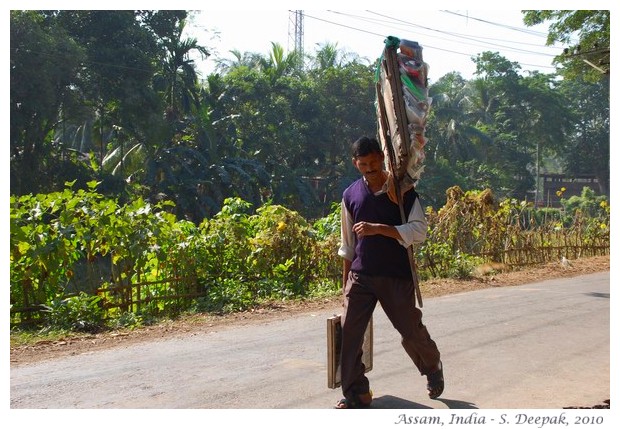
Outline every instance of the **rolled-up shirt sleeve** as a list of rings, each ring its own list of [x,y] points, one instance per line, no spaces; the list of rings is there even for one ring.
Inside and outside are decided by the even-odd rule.
[[[356,237],[352,230],[353,228],[353,218],[342,200],[341,207],[341,243],[338,251],[338,255],[350,261],[354,259],[355,253]]]
[[[396,227],[402,239],[398,242],[405,247],[408,247],[412,245],[421,243],[426,239],[427,233],[427,221],[423,210],[418,198],[416,198],[408,217],[407,223],[401,225],[397,225]]]

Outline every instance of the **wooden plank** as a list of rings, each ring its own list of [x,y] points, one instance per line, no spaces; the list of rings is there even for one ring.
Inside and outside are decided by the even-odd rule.
[[[327,365],[328,387],[334,389],[341,386],[340,362],[341,346],[341,315],[335,315],[327,319]],[[364,335],[364,339],[362,347],[362,361],[365,367],[366,373],[372,370],[373,366],[373,319],[371,318]]]

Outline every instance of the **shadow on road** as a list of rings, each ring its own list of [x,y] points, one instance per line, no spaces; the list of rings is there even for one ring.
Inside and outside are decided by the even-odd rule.
[[[610,294],[608,293],[604,293],[592,292],[590,293],[586,293],[586,295],[595,297],[604,298],[610,298]]]
[[[438,398],[437,400],[444,403],[449,409],[478,409],[478,407],[473,404],[469,402],[457,400],[452,400],[448,399]]]
[[[386,396],[374,397],[371,408],[384,409],[432,409],[432,407],[390,395],[384,395]],[[465,401],[452,400],[439,398],[438,401],[443,402],[449,409],[478,409],[475,405]]]

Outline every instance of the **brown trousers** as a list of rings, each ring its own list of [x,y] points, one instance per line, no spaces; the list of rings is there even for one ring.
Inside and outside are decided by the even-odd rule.
[[[378,301],[394,327],[401,335],[401,344],[414,363],[421,375],[426,375],[438,366],[441,354],[422,321],[422,312],[415,307],[413,284],[410,280],[384,277],[376,277],[350,272],[346,283],[342,325],[341,374],[342,390],[346,398],[369,392],[369,382],[364,372],[365,368],[361,359],[364,333]]]

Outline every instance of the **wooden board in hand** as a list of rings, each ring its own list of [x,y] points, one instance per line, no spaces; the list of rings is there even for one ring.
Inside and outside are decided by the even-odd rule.
[[[335,315],[327,319],[327,359],[328,387],[334,389],[341,386],[340,362],[341,342],[341,315]],[[362,349],[362,361],[365,366],[365,372],[372,370],[373,364],[373,321],[371,317],[365,333]]]

